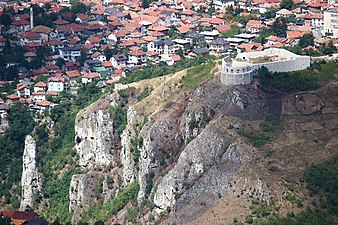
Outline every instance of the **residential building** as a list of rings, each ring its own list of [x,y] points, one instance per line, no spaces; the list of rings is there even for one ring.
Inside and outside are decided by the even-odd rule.
[[[117,54],[119,55],[113,55],[111,59],[110,60],[110,61],[112,64],[114,68],[116,68],[123,65],[125,66],[127,65],[128,57],[126,55],[122,54]]]
[[[17,95],[21,98],[29,98],[31,94],[30,89],[27,85],[23,84],[18,84],[17,87]]]
[[[94,81],[98,81],[100,78],[100,73],[88,72],[90,73],[85,73],[82,77],[82,83],[85,84],[90,83]]]
[[[47,90],[48,84],[47,84],[43,82],[39,82],[37,83],[33,86],[34,93],[35,92],[46,92]]]
[[[66,61],[76,61],[81,55],[81,48],[79,47],[64,47],[59,49],[59,53],[60,57],[64,59]]]
[[[147,58],[147,56],[145,52],[139,49],[139,50],[132,51],[130,52],[128,57],[127,66],[131,67],[136,66],[145,65]]]
[[[68,89],[68,82],[65,76],[57,75],[48,79],[48,91],[62,92],[63,91]]]
[[[209,43],[210,47],[209,48],[211,54],[219,54],[226,53],[228,49],[229,51],[230,45],[230,43],[224,38],[217,38]]]
[[[332,36],[335,38],[337,38],[338,36],[338,10],[327,10],[329,11],[324,11],[324,33]]]

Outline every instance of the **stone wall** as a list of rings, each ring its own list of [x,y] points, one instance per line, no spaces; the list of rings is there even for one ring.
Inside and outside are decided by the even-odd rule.
[[[222,84],[229,85],[241,85],[250,84],[253,80],[254,71],[264,66],[271,72],[290,72],[294,71],[303,70],[310,66],[310,57],[306,56],[300,56],[288,51],[284,49],[268,49],[261,52],[243,53],[238,54],[235,60],[241,62],[241,66],[233,66],[231,62],[229,64],[228,59],[223,59],[222,64],[222,70],[220,78]],[[280,60],[271,62],[257,63],[254,64],[249,62],[248,59],[260,57],[265,57],[268,56],[276,56],[280,57]],[[281,60],[282,57],[285,60]]]

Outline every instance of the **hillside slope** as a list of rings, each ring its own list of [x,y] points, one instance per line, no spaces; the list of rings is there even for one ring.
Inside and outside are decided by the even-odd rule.
[[[72,223],[103,221],[107,224],[228,224],[234,221],[244,221],[249,217],[266,217],[273,214],[285,215],[289,210],[299,211],[311,201],[302,179],[304,172],[309,165],[326,159],[335,154],[338,146],[337,116],[338,108],[337,100],[338,82],[332,82],[313,92],[291,93],[266,91],[256,84],[230,87],[222,85],[219,80],[220,65],[213,63],[208,63],[170,75],[126,85],[117,85],[113,91],[103,96],[97,101],[78,113],[75,122],[75,136],[76,164],[71,177],[69,192],[69,211],[73,214]],[[80,170],[82,174],[73,174]]]

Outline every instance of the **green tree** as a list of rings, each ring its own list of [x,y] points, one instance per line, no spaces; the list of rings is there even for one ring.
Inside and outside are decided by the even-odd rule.
[[[107,48],[104,49],[104,53],[108,61],[109,60],[110,60],[112,56],[117,54],[117,52],[116,48],[113,48],[111,49],[107,47]]]
[[[292,10],[294,6],[294,2],[291,0],[282,0],[280,4],[281,9],[283,9]]]
[[[2,218],[1,216],[0,219],[0,225],[11,225],[12,223],[10,219],[11,218],[6,217]]]
[[[71,12],[75,13],[73,14],[83,13],[87,13],[89,10],[89,8],[78,0],[73,0],[69,3],[71,3]]]
[[[55,64],[56,64],[61,70],[65,62],[63,58],[59,58],[57,59]]]
[[[333,44],[333,42],[334,41],[330,40],[327,46],[322,49],[324,49],[323,52],[326,56],[327,55],[334,53],[336,50],[336,48]]]
[[[12,20],[11,19],[10,14],[4,13],[6,14],[2,14],[0,17],[0,23],[3,25],[7,27],[11,24]]]
[[[301,48],[305,48],[309,46],[313,46],[314,44],[314,36],[311,34],[305,34],[300,38],[299,43],[299,44]]]
[[[78,62],[79,62],[83,65],[85,61],[86,60],[87,60],[88,55],[86,51],[82,50],[81,49],[81,54],[79,58],[78,57]]]
[[[275,22],[273,23],[272,30],[276,35],[276,36],[281,37],[286,37],[287,35],[287,27],[286,20],[283,18],[277,18]]]
[[[180,56],[182,59],[184,56],[184,52],[182,48],[179,48],[176,52],[176,54]]]
[[[47,82],[48,79],[47,76],[41,75],[39,75],[36,80],[36,84],[38,82]]]
[[[149,1],[147,0],[142,0],[142,8],[144,9],[149,8]]]

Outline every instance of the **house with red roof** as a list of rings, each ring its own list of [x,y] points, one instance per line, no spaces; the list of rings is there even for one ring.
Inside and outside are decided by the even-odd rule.
[[[97,60],[102,61],[100,62],[106,61],[106,55],[100,52],[94,52],[91,56],[91,57],[93,60]]]
[[[100,73],[92,72],[87,72],[89,73],[85,73],[82,77],[82,83],[85,84],[90,83],[96,80],[99,80],[101,76],[100,77]]]
[[[30,89],[27,85],[23,84],[18,84],[17,87],[17,95],[21,98],[29,98],[31,94]]]
[[[28,44],[29,43],[34,43],[41,44],[42,42],[42,38],[40,34],[33,32],[29,31],[24,33],[23,32],[22,39],[20,41],[22,45]]]
[[[65,76],[60,75],[62,74],[57,74],[48,79],[48,90],[50,91],[61,92],[68,89],[68,78]]]
[[[50,101],[46,100],[42,100],[42,101],[37,102],[35,108],[35,109],[40,111],[41,112],[46,111],[44,110],[48,110],[48,111],[56,106],[57,104],[54,103]]]
[[[127,66],[131,67],[136,66],[145,65],[147,58],[147,56],[145,52],[140,49],[139,50],[135,50],[130,52],[128,56]]]
[[[246,25],[246,30],[252,33],[257,33],[264,27],[261,21],[255,20],[249,20]]]
[[[41,82],[36,83],[33,87],[34,92],[46,92],[47,90],[48,84],[44,82],[39,81]]]
[[[48,38],[56,38],[57,35],[55,31],[54,33],[51,28],[44,26],[40,25],[35,27],[30,31],[33,32],[38,33],[41,37],[42,42],[46,42],[50,39]]]
[[[30,29],[30,24],[28,20],[22,19],[20,20],[18,20],[11,23],[11,27],[13,28],[16,33],[20,33],[29,31]]]
[[[313,28],[323,28],[324,26],[324,14],[320,13],[309,13],[304,16],[305,25],[309,26]]]
[[[27,211],[9,210],[5,210],[7,211],[2,211],[0,216],[2,217],[6,217],[10,219],[14,225],[20,225],[31,219],[34,219],[38,217],[38,216],[39,215],[34,212]]]
[[[45,98],[46,92],[41,91],[39,92],[33,92],[32,95],[32,102],[35,103],[40,102],[44,100],[45,100]]]

